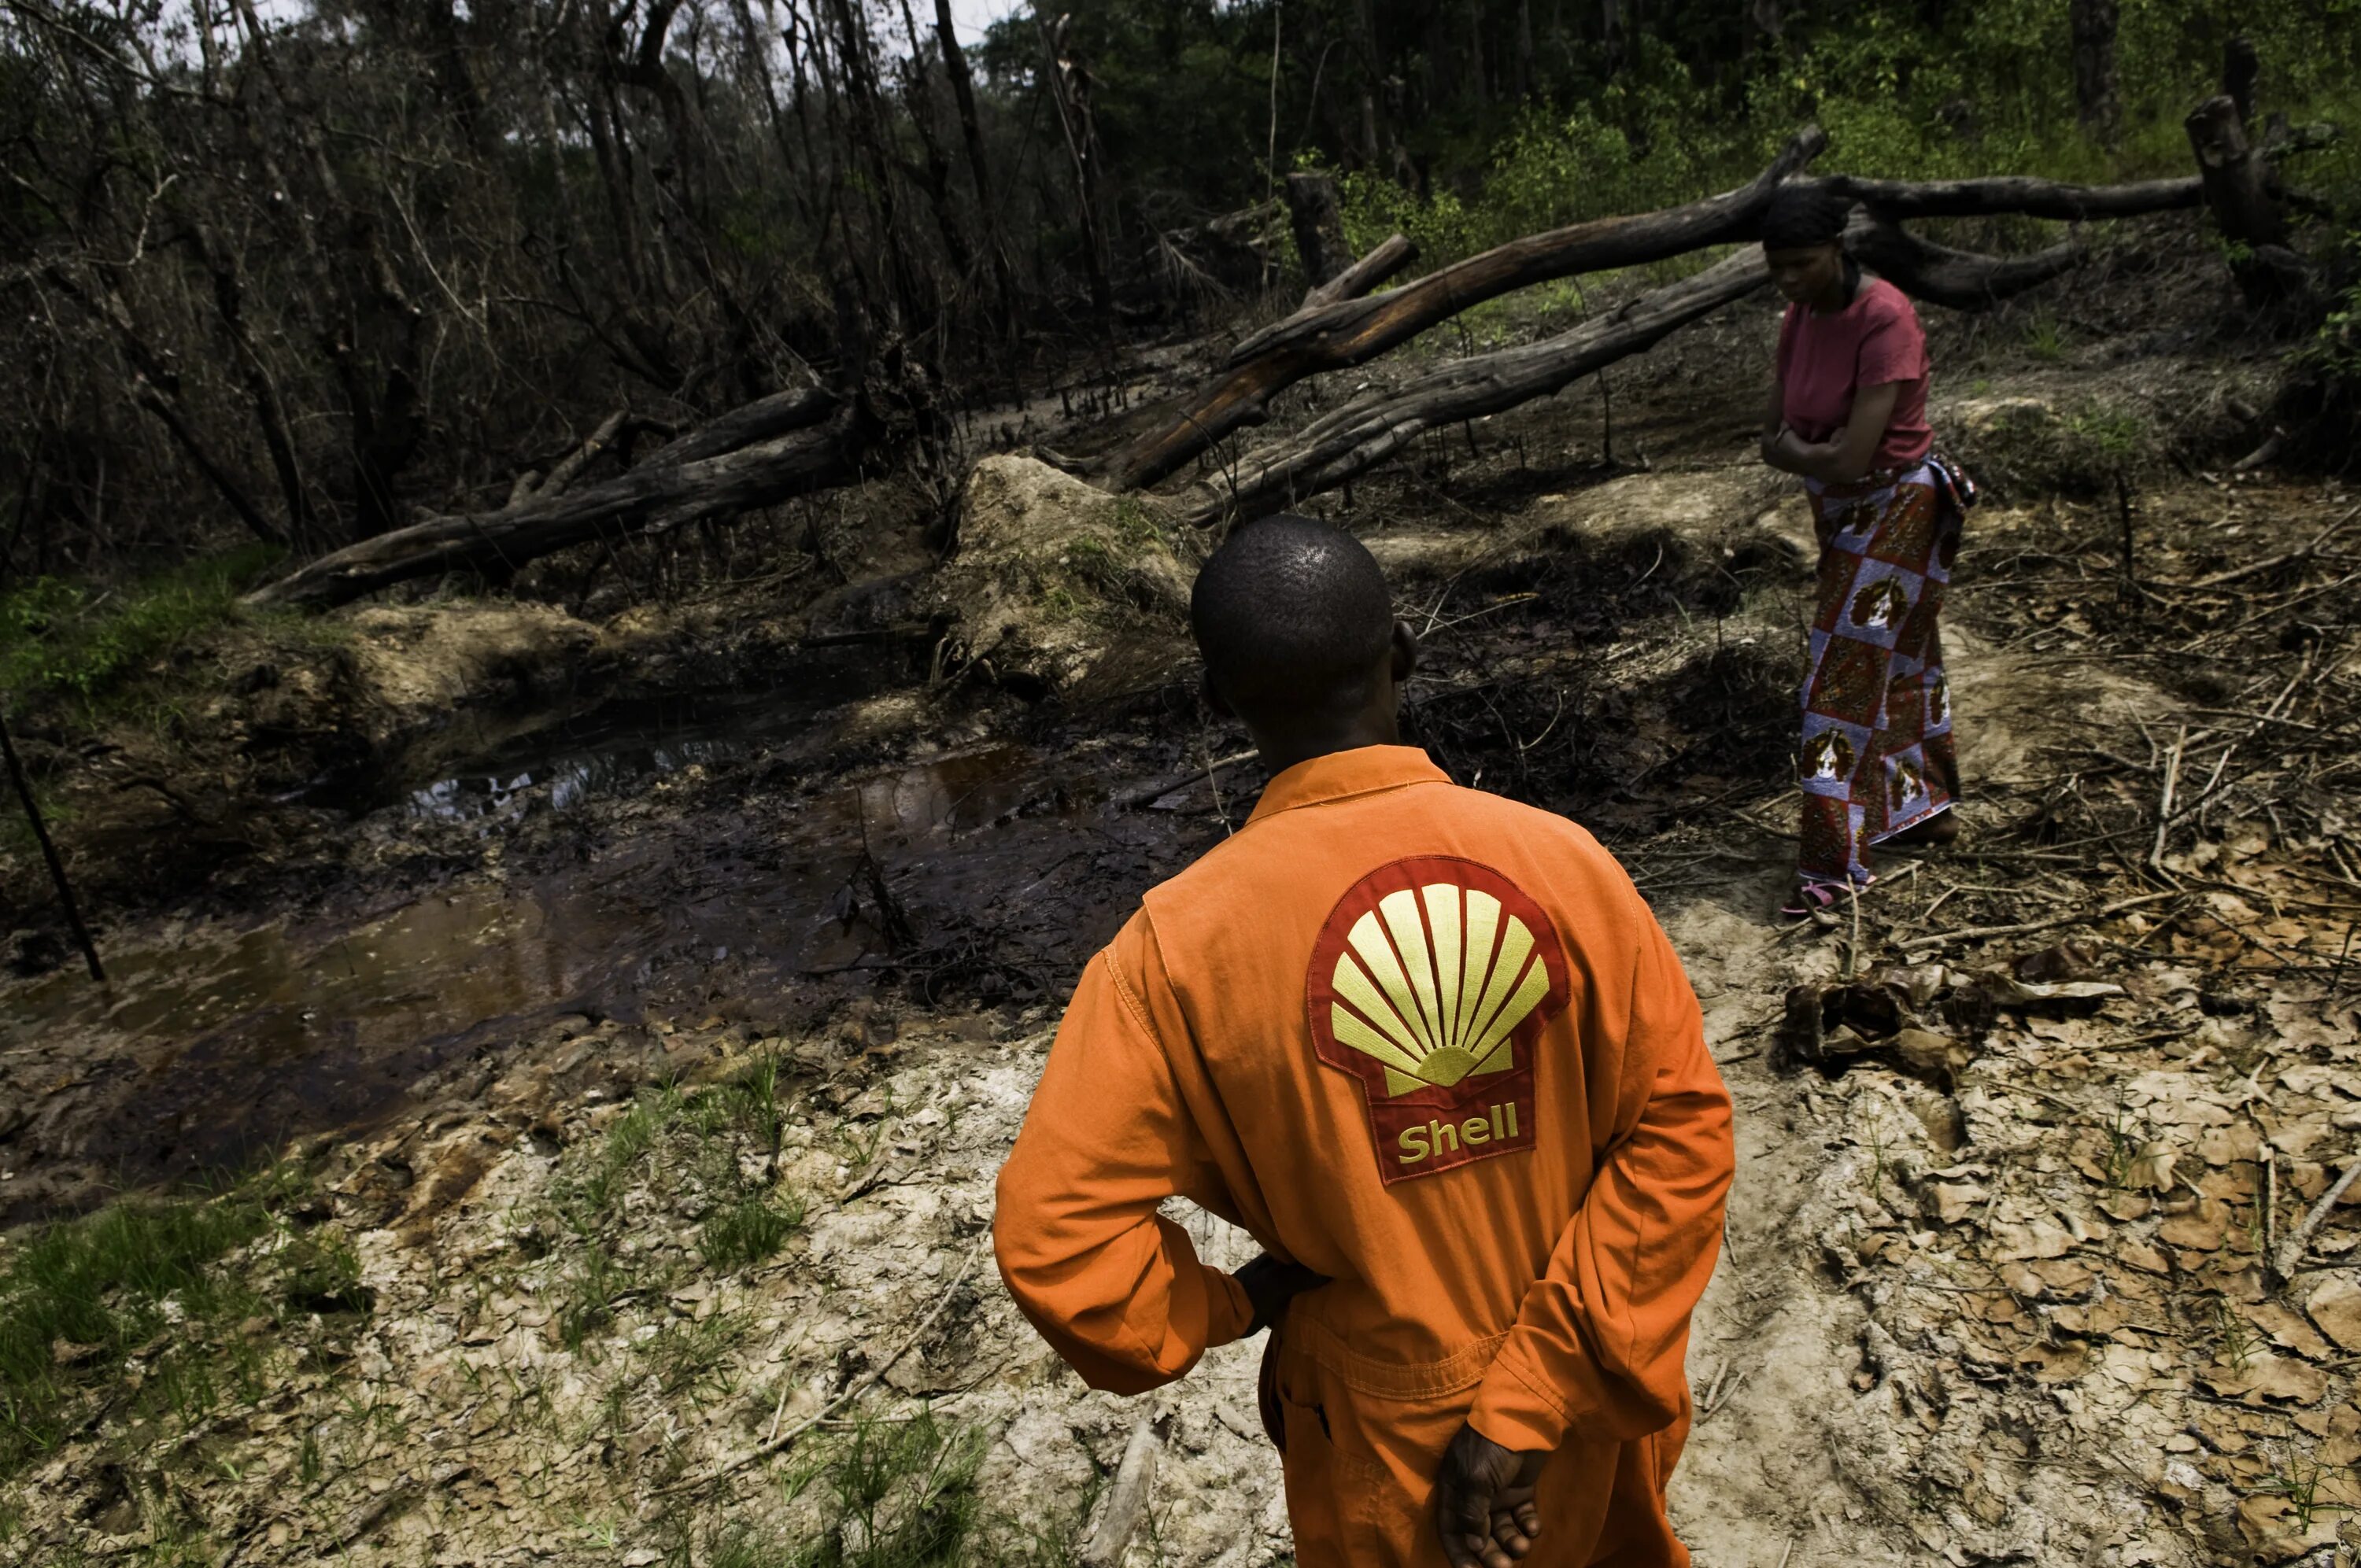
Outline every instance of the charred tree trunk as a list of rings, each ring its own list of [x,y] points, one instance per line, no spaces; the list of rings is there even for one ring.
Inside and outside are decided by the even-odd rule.
[[[620,532],[659,532],[770,504],[857,478],[865,460],[902,432],[872,396],[840,397],[800,390],[765,399],[720,418],[620,477],[549,498],[538,497],[490,512],[432,518],[322,557],[248,596],[248,604],[324,607],[345,602],[394,583],[453,570],[505,571],[548,553]]]
[[[1422,433],[1495,414],[1559,391],[1573,381],[1652,346],[1675,330],[1761,289],[1769,278],[1759,251],[1748,247],[1690,280],[1643,294],[1620,309],[1549,340],[1455,360],[1389,389],[1353,399],[1280,443],[1250,455],[1236,466],[1235,487],[1208,493],[1182,514],[1199,526],[1259,515],[1340,486],[1401,451]],[[1981,306],[2053,278],[2074,257],[2062,249],[2034,258],[1991,258],[1935,247],[1872,220],[1889,281],[1934,302]]]
[[[239,520],[263,543],[283,548],[290,541],[250,499],[247,486],[196,430],[180,399],[177,375],[148,342],[121,293],[102,275],[87,286],[72,277],[60,263],[45,266],[42,276],[52,287],[114,334],[132,368],[131,400],[158,419],[172,440]]]
[[[1340,203],[1334,179],[1324,174],[1299,171],[1287,175],[1285,192],[1293,236],[1309,288],[1316,291],[1353,266],[1354,258],[1345,235]]]
[[[2252,40],[2242,35],[2234,37],[2225,44],[2223,93],[2233,100],[2241,122],[2250,126],[2254,122],[2257,111],[2257,92],[2260,72],[2259,55]]]
[[[1634,216],[1604,219],[1521,239],[1439,270],[1377,299],[1344,302],[1296,315],[1240,343],[1230,355],[1230,369],[1175,402],[1150,432],[1110,460],[1103,477],[1109,488],[1123,491],[1154,484],[1238,427],[1263,421],[1271,397],[1311,376],[1363,363],[1477,302],[1538,282],[1585,272],[1635,265],[1748,236],[1777,184],[1818,152],[1826,138],[1815,128],[1796,137],[1765,173],[1747,187],[1686,206]]]
[[[2204,200],[2224,238],[2231,243],[2231,272],[2248,304],[2261,310],[2301,309],[2313,292],[2309,267],[2290,247],[2289,220],[2274,185],[2268,159],[2249,137],[2246,122],[2233,96],[2224,93],[2201,104],[2187,119],[2186,127],[2201,169]]]
[[[2007,176],[1938,181],[1907,181],[1867,179],[1839,175],[1821,181],[1827,188],[1867,205],[1884,217],[1894,219],[1944,216],[1975,216],[2015,214],[2070,222],[2136,215],[2199,206],[2204,199],[2202,184],[2194,177],[2094,187],[2062,183],[2033,177]]]
[[[2070,17],[2072,62],[2079,117],[2085,130],[2112,142],[2121,123],[2116,74],[2116,43],[2119,16],[2117,0],[2071,0]]]
[[[2085,253],[2078,244],[2066,243],[2030,256],[1997,258],[1952,249],[1910,235],[1889,219],[1872,214],[1857,220],[1847,231],[1848,247],[1856,259],[1915,298],[1957,310],[1976,311],[2049,280],[2080,264]]]
[[[1061,16],[1055,26],[1043,22],[1041,29],[1047,64],[1047,82],[1074,170],[1078,215],[1084,243],[1085,259],[1093,312],[1103,324],[1112,318],[1113,303],[1100,212],[1100,159],[1090,104],[1087,73],[1067,48],[1071,18]]]
[[[1196,503],[1183,516],[1199,525],[1263,514],[1336,487],[1395,455],[1425,432],[1501,411],[1554,392],[1574,380],[1649,346],[1680,326],[1763,287],[1770,278],[1759,253],[1749,248],[1686,281],[1645,295],[1624,309],[1540,343],[1461,359],[1416,378],[1400,389],[1357,398],[1324,415],[1290,439],[1241,463],[1235,486]]]
[[[955,269],[975,253],[960,223],[950,192],[950,163],[937,134],[934,109],[914,19],[906,2],[902,12],[913,51],[901,64],[904,110],[919,141],[925,190],[946,255]]]
[[[1364,297],[1416,259],[1416,246],[1402,235],[1394,235],[1327,282],[1308,291],[1300,311],[1312,312],[1338,302]]]
[[[993,275],[995,292],[1008,325],[1014,326],[1018,297],[1000,234],[997,212],[970,71],[957,35],[949,0],[935,0],[936,34],[952,90],[979,213],[979,233]]]

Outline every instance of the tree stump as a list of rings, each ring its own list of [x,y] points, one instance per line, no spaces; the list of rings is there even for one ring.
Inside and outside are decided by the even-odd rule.
[[[2235,97],[2225,93],[2207,100],[2188,116],[2185,126],[2199,164],[2205,203],[2231,247],[2230,269],[2245,298],[2256,308],[2277,308],[2301,302],[2312,294],[2310,269],[2289,247],[2290,228],[2284,206],[2274,190],[2268,160],[2249,137],[2246,122]]]
[[[1325,174],[1296,171],[1287,176],[1285,191],[1294,240],[1305,272],[1307,287],[1316,290],[1334,279],[1354,264],[1355,258],[1345,236],[1340,202],[1333,178]]]

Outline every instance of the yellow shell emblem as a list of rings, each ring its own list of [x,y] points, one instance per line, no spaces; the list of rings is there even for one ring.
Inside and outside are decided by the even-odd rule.
[[[1398,1095],[1425,1087],[1450,1088],[1471,1075],[1507,1071],[1513,1066],[1510,1035],[1549,996],[1552,978],[1527,925],[1488,893],[1446,882],[1389,893],[1354,924],[1333,969],[1331,1025],[1335,1041],[1384,1065],[1388,1094]]]

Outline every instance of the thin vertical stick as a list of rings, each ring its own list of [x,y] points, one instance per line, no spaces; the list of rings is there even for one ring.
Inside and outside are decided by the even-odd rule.
[[[1279,115],[1278,110],[1281,60],[1281,41],[1283,23],[1283,0],[1277,0],[1273,7],[1274,31],[1269,97],[1269,124],[1267,154],[1267,174],[1271,191],[1276,192],[1280,181],[1276,163],[1276,137]]]
[[[105,977],[95,946],[80,913],[60,857],[49,832],[5,725],[5,715],[0,715],[0,751],[14,786],[41,850],[70,927],[85,957],[92,979],[104,984]]]
[[[2178,782],[2187,739],[2188,728],[2184,723],[2180,729],[2169,755],[2158,811],[2158,829],[2148,863],[2152,870],[2162,872],[2161,864],[2173,814]]]

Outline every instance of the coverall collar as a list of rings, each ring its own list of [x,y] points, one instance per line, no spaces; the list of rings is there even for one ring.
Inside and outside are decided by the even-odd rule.
[[[1283,811],[1422,784],[1449,784],[1451,779],[1418,746],[1373,745],[1323,754],[1298,763],[1283,771],[1268,784],[1247,822],[1247,826]]]

